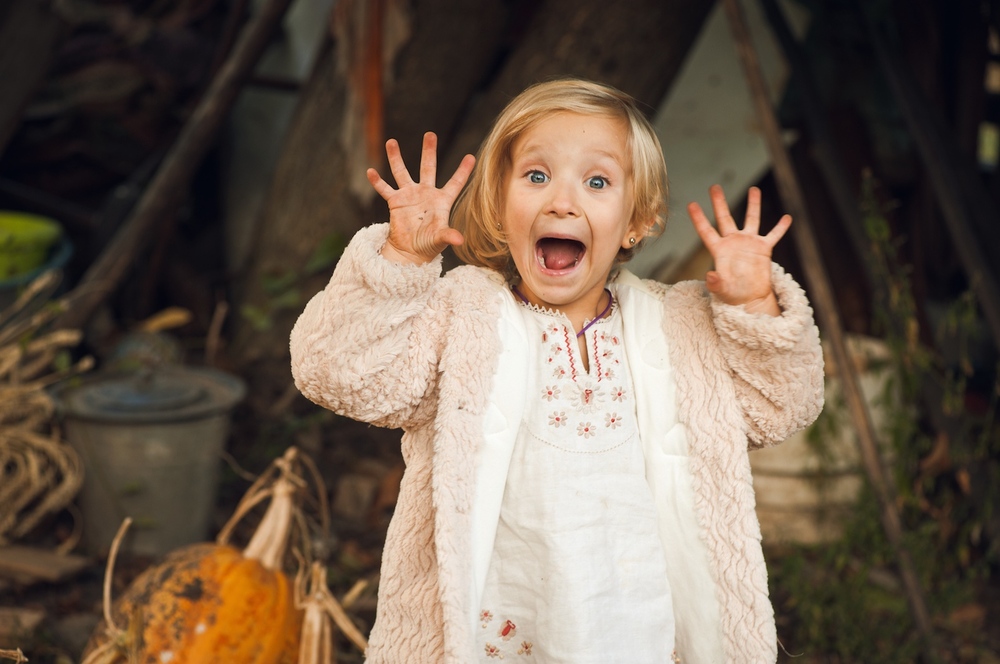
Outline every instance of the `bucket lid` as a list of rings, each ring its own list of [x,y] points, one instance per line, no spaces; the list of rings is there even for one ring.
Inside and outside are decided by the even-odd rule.
[[[54,392],[54,396],[64,416],[90,420],[126,423],[155,423],[199,419],[227,411],[242,399],[246,392],[245,384],[237,377],[214,369],[172,366],[125,374],[111,374],[94,377],[76,385],[66,386]]]

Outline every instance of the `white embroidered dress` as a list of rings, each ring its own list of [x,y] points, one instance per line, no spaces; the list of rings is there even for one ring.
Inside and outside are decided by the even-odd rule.
[[[527,324],[533,372],[528,388],[526,412],[514,447],[481,608],[477,640],[480,662],[511,661],[580,664],[626,661],[638,664],[671,662],[674,648],[674,618],[664,555],[638,434],[632,386],[622,345],[622,321],[616,304],[608,315],[585,331],[590,371],[584,370],[575,333],[563,314],[525,305],[520,308]]]

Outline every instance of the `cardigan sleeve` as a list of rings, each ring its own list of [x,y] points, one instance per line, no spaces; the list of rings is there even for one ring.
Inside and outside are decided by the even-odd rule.
[[[740,401],[748,427],[750,448],[755,448],[780,443],[794,433],[810,425],[821,412],[824,401],[824,365],[818,330],[814,322],[812,309],[802,288],[778,264],[772,264],[772,283],[782,312],[779,317],[749,313],[741,306],[728,305],[713,297],[711,307],[722,351],[733,373],[737,396]]]
[[[440,312],[433,295],[441,276],[441,258],[421,266],[398,264],[379,255],[388,233],[388,224],[377,224],[360,230],[347,246],[327,286],[310,300],[299,317],[290,335],[291,369],[296,386],[307,398],[341,415],[380,426],[397,428],[410,425],[433,408],[421,408],[434,394],[441,335]]]

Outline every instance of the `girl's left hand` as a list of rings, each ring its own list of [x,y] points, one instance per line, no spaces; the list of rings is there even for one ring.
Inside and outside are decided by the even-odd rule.
[[[709,190],[718,229],[712,226],[698,203],[690,203],[687,209],[695,228],[714,260],[715,268],[706,274],[705,280],[708,290],[727,304],[742,305],[751,313],[766,313],[776,316],[781,314],[771,283],[771,257],[773,248],[790,227],[792,219],[785,214],[768,234],[760,236],[760,191],[756,186],[749,189],[746,217],[741,231],[730,213],[721,185],[713,185]]]

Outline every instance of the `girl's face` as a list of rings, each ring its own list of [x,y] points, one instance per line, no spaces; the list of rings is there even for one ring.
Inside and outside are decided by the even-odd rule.
[[[632,187],[627,171],[628,157],[626,125],[620,120],[560,111],[541,121],[519,137],[512,147],[512,164],[505,183],[503,226],[511,254],[521,279],[518,289],[531,303],[563,312],[576,326],[598,314],[604,305],[603,291],[619,250],[630,247],[629,238],[643,239],[631,229]]]

